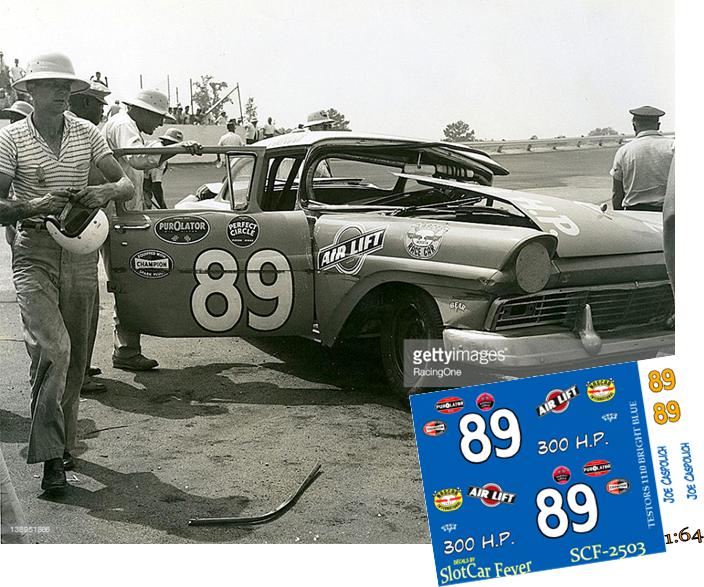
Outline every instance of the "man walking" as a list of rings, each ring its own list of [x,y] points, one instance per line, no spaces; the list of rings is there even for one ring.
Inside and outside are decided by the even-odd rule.
[[[662,211],[669,171],[673,154],[673,139],[666,137],[659,131],[660,125],[659,118],[666,113],[648,105],[628,111],[633,115],[632,124],[636,136],[632,141],[620,147],[615,156],[613,165],[610,173],[613,179],[613,209]]]
[[[157,140],[146,144],[141,134],[143,132],[150,135],[163,123],[168,114],[168,97],[157,90],[140,90],[133,99],[123,101],[127,106],[127,110],[114,115],[106,123],[102,130],[104,136],[111,149],[132,148],[150,146],[163,146]],[[127,330],[122,326],[117,311],[114,315],[114,350],[112,360],[114,367],[132,371],[144,371],[156,368],[159,364],[156,360],[146,357],[142,354],[140,334]],[[173,155],[136,154],[120,156],[117,161],[135,188],[135,196],[123,205],[125,210],[142,210],[148,207],[143,193],[144,172],[158,167]],[[201,154],[201,145],[192,141],[174,144],[187,148],[190,154]],[[118,214],[123,210],[117,209]]]
[[[244,146],[244,142],[239,134],[235,133],[236,125],[236,119],[230,119],[227,123],[226,127],[228,132],[221,136],[218,143],[218,146],[228,146],[237,147]],[[219,167],[222,165],[222,160],[220,154],[217,154],[216,161],[216,166]]]
[[[88,83],[76,77],[71,61],[64,55],[55,53],[38,56],[29,62],[26,76],[15,84],[16,89],[32,95],[35,112],[18,123],[0,129],[0,223],[17,223],[17,233],[13,245],[13,275],[27,349],[31,359],[31,421],[27,463],[45,463],[41,488],[49,492],[63,490],[67,485],[64,469],[73,465],[70,452],[75,444],[79,393],[85,369],[86,346],[97,279],[97,252],[81,255],[62,249],[47,232],[43,220],[49,214],[59,214],[70,200],[90,208],[101,207],[111,201],[124,201],[131,197],[133,190],[97,129],[90,123],[65,114],[71,92],[87,89]],[[96,164],[109,183],[99,186],[87,186],[90,164]],[[11,200],[7,198],[11,184],[16,198]]]

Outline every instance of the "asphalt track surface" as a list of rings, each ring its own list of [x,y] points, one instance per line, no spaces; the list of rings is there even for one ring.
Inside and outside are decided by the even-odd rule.
[[[302,339],[177,339],[143,338],[144,353],[160,361],[158,371],[135,374],[111,368],[111,298],[105,291],[105,275],[101,275],[100,323],[93,364],[101,367],[108,393],[81,398],[76,471],[68,473],[72,486],[64,497],[51,500],[40,494],[41,465],[26,465],[26,442],[29,430],[28,356],[25,351],[11,277],[10,250],[3,242],[0,246],[0,343],[2,394],[0,405],[0,444],[35,542],[49,543],[316,543],[417,543],[429,541],[410,413],[386,391],[374,349],[363,346],[336,355]],[[609,169],[615,149],[608,148],[573,151],[502,155],[495,158],[514,172],[495,185],[547,193],[594,203],[610,199]],[[250,516],[270,511],[292,493],[319,461],[323,472],[288,514],[275,521],[252,529],[188,527],[189,517]],[[170,203],[219,173],[212,168],[174,167],[165,178],[171,187]]]

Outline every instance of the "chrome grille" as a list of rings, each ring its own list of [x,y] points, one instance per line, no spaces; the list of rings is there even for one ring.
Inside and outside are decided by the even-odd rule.
[[[674,311],[674,299],[668,281],[635,285],[605,286],[597,288],[582,288],[553,290],[507,299],[500,299],[494,302],[494,313],[490,317],[489,330],[498,331],[538,326],[553,325],[570,329],[574,329],[585,305],[591,305],[594,328],[598,331],[606,331],[625,326],[640,326],[664,324]]]

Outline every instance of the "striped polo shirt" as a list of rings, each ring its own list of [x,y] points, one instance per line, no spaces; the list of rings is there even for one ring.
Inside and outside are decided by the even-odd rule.
[[[0,129],[0,172],[13,178],[12,185],[15,199],[26,200],[39,197],[53,190],[72,188],[80,189],[87,186],[91,164],[112,153],[105,140],[93,124],[85,120],[70,116],[65,113],[63,134],[58,158],[35,127],[31,116]]]

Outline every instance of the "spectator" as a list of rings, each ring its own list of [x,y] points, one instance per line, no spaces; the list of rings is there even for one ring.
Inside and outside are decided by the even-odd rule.
[[[660,125],[659,118],[666,113],[648,105],[628,111],[633,115],[632,122],[636,136],[632,141],[620,147],[616,153],[610,174],[613,179],[613,209],[662,211],[670,167],[673,155],[673,139],[666,137],[659,131]]]
[[[243,123],[243,119],[241,118],[236,119],[236,123],[234,132],[242,139],[243,144],[246,144],[246,128]]]
[[[230,119],[227,124],[227,132],[219,139],[218,146],[231,146],[235,147],[244,146],[244,142],[240,135],[235,132],[236,127],[236,123],[235,119]],[[216,160],[216,167],[221,167],[222,163],[220,154],[218,154]]]
[[[199,125],[203,123],[203,119],[202,108],[198,107],[196,112],[195,115],[195,124]]]
[[[246,136],[245,139],[247,144],[251,144],[257,141],[258,139],[257,119],[252,117],[251,122],[249,121],[245,123]]]
[[[4,109],[9,108],[12,102],[11,96],[7,94],[7,90],[0,88],[0,109]]]
[[[220,112],[217,123],[220,124],[227,124],[227,115],[225,111],[224,110]]]
[[[11,90],[11,86],[10,71],[8,67],[4,61],[4,57],[2,52],[0,52],[0,89],[5,89],[7,94]]]
[[[183,123],[186,124],[193,124],[192,115],[189,110],[191,106],[187,105],[186,105],[184,109],[184,119]]]
[[[334,120],[328,117],[326,110],[319,110],[308,115],[306,122],[298,126],[301,128],[311,131],[319,131],[332,130],[332,124]]]
[[[23,77],[24,77],[26,73],[24,69],[19,65],[19,59],[14,59],[14,66],[10,68],[10,76],[13,83],[17,82]]]
[[[272,117],[268,117],[267,124],[261,129],[262,139],[270,138],[276,135],[277,133],[276,129],[273,123]]]
[[[109,118],[117,114],[121,111],[121,107],[120,102],[119,100],[115,100],[113,105],[109,108],[107,116]]]
[[[103,78],[101,78],[101,72],[97,71],[96,71],[95,75],[90,77],[90,81],[94,81],[103,85],[108,88],[108,82],[107,77]]]

